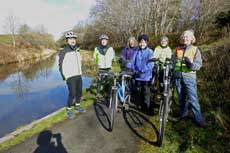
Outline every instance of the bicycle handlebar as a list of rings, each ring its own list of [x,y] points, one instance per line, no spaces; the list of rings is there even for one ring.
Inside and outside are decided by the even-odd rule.
[[[172,64],[172,62],[170,58],[166,58],[165,63],[163,63],[163,62],[158,59],[160,58],[154,58],[150,59],[146,62],[149,63],[154,62],[155,64],[158,63],[162,65],[167,65]]]
[[[123,76],[124,75],[128,77],[132,77],[134,74],[134,72],[130,71],[121,71],[120,74],[120,76]]]
[[[123,71],[119,73],[117,72],[112,72],[103,70],[99,70],[98,73],[100,75],[109,76],[107,75],[115,77],[125,76],[128,77],[132,77],[134,73],[129,71]]]

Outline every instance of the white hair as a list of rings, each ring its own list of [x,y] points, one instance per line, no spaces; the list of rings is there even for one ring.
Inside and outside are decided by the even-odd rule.
[[[182,33],[181,37],[181,41],[182,43],[182,39],[184,35],[188,35],[191,39],[192,37],[192,44],[196,42],[196,37],[195,39],[194,31],[190,29],[191,30],[187,30]]]

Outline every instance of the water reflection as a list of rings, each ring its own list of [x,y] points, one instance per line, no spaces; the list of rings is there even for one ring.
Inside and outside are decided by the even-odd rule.
[[[18,127],[29,123],[34,120],[38,119],[59,109],[66,106],[67,94],[67,88],[65,82],[61,78],[58,69],[58,59],[56,55],[48,59],[43,60],[37,63],[33,61],[28,63],[14,64],[9,65],[0,67],[0,137],[4,136],[4,135],[13,131]],[[92,80],[90,77],[84,76],[83,79],[83,87],[85,88],[90,86]]]

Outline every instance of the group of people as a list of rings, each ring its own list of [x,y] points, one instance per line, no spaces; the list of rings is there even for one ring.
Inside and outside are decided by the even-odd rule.
[[[173,54],[171,49],[168,45],[169,41],[168,37],[164,36],[160,39],[160,45],[153,50],[148,47],[149,39],[146,34],[139,35],[137,40],[133,37],[129,38],[126,46],[122,51],[120,58],[120,65],[122,70],[134,72],[135,88],[140,101],[141,101],[141,108],[149,113],[152,112],[152,107],[150,101],[150,82],[154,74],[153,72],[154,63],[148,61],[154,58],[159,59],[163,64],[167,58],[170,58],[174,64],[174,78],[175,84],[178,94],[180,106],[180,118],[184,118],[188,116],[188,109],[191,108],[196,122],[199,126],[205,128],[206,124],[202,116],[198,98],[197,89],[196,71],[200,69],[202,65],[202,60],[200,50],[192,44],[196,41],[193,30],[187,30],[182,33],[180,40],[181,46],[177,47],[175,52]],[[81,113],[86,112],[80,105],[80,101],[82,94],[82,80],[81,57],[79,51],[79,49],[76,44],[77,35],[73,32],[67,32],[65,36],[67,43],[66,47],[59,53],[59,66],[62,78],[66,80],[69,91],[67,111],[68,118],[73,118],[74,114],[70,108],[74,106],[77,111]],[[109,37],[103,33],[99,38],[100,43],[94,50],[93,58],[94,58],[99,70],[110,71],[112,66],[112,62],[115,57],[115,50],[108,44]],[[99,92],[101,84],[101,79],[97,83],[97,95]],[[160,73],[160,79],[162,76],[163,70],[161,68]],[[108,78],[106,78],[108,82]]]

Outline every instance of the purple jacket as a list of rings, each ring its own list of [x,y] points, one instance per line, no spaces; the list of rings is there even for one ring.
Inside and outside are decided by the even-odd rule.
[[[144,49],[138,48],[135,53],[132,59],[127,65],[127,67],[133,69],[136,74],[141,73],[141,75],[139,75],[134,79],[141,81],[150,81],[150,80],[152,77],[152,71],[154,64],[152,62],[150,63],[147,62],[148,60],[153,58],[153,50],[147,47]]]
[[[128,47],[126,47],[123,49],[120,57],[122,58],[122,60],[126,61],[130,61],[132,58],[137,48],[131,48],[127,46]]]

